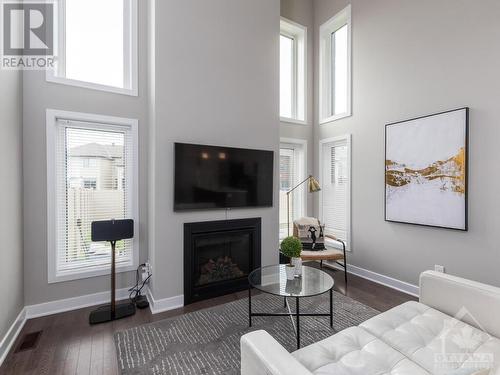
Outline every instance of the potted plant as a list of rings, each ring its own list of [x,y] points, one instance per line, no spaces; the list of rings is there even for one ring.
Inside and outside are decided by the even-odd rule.
[[[281,244],[281,251],[286,257],[290,258],[290,263],[285,266],[288,281],[289,280],[292,280],[297,273],[300,276],[301,272],[296,271],[299,267],[301,271],[302,267],[300,256],[302,249],[302,244],[298,238],[291,236],[284,239]]]

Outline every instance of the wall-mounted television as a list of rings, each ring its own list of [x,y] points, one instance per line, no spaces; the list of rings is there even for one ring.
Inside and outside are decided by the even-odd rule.
[[[206,209],[242,208],[247,207],[271,207],[273,203],[274,151],[269,151],[213,146],[179,143],[175,143],[175,176],[174,199],[174,211]]]

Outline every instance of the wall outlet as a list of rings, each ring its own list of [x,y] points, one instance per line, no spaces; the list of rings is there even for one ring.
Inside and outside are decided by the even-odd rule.
[[[436,272],[445,273],[445,267],[441,265],[436,265],[435,264],[434,269]]]

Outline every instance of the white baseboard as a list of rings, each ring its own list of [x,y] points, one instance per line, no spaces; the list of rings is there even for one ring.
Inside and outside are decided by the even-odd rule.
[[[58,300],[34,305],[26,306],[26,318],[29,319],[75,310],[87,307],[108,303],[110,299],[110,291],[103,292],[75,297],[66,299]],[[128,288],[116,289],[116,300],[122,300],[128,298],[129,296]]]
[[[27,309],[23,308],[5,335],[0,343],[0,366],[2,365],[7,355],[11,349],[19,334],[24,326],[26,320],[26,310]]]
[[[348,274],[352,274],[360,277],[374,282],[391,288],[408,294],[419,298],[419,287],[415,285],[384,275],[368,270],[355,266],[348,264],[347,268]],[[343,267],[336,264],[332,264],[325,261],[323,264],[330,267],[344,271]]]
[[[147,292],[147,297],[150,304],[150,310],[152,314],[155,314],[175,309],[180,308],[184,306],[184,296],[180,295],[168,298],[162,299],[155,299],[152,294],[149,288]]]

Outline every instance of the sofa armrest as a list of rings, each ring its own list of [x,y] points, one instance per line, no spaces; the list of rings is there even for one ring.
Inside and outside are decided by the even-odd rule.
[[[500,288],[454,276],[432,271],[426,271],[420,275],[420,302],[487,332],[492,335],[500,338],[500,325],[498,321],[498,316],[500,316]]]
[[[270,335],[267,331],[259,330],[244,335],[241,339],[241,375],[313,375]]]

